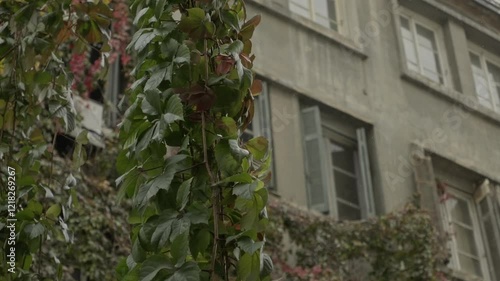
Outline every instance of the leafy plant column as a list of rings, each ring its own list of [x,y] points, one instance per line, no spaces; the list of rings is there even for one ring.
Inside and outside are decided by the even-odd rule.
[[[244,1],[157,1],[135,0],[130,9],[135,15],[134,24],[137,28],[128,49],[136,53],[138,64],[132,72],[136,79],[129,92],[131,106],[126,111],[120,132],[123,149],[118,158],[117,167],[122,176],[116,182],[121,185],[120,195],[133,198],[134,208],[129,219],[133,227],[131,235],[133,246],[132,254],[118,266],[117,271],[121,280],[229,280],[232,275],[238,280],[267,280],[273,262],[261,252],[264,242],[264,231],[268,222],[264,212],[268,196],[264,181],[269,175],[270,160],[267,140],[261,136],[244,143],[238,138],[252,119],[254,98],[261,90],[261,81],[255,80],[251,69],[253,62],[251,37],[260,20],[259,15],[247,21]]]

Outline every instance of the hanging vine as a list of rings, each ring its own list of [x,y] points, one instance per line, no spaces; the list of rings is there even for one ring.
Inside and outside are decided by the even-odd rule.
[[[109,45],[111,10],[108,5],[109,1],[46,1],[39,0],[27,1],[7,0],[0,2],[0,183],[2,189],[0,196],[0,240],[5,242],[0,249],[0,275],[8,280],[40,280],[49,277],[56,280],[62,280],[63,262],[57,258],[57,252],[44,246],[48,240],[73,243],[73,233],[69,228],[67,222],[77,199],[75,188],[78,184],[80,168],[85,162],[85,146],[88,142],[86,132],[76,133],[74,150],[69,156],[72,160],[69,165],[60,165],[55,147],[57,136],[66,136],[73,132],[78,122],[72,96],[76,94],[72,88],[73,76],[69,71],[70,53],[95,48],[100,53],[107,51]],[[55,167],[65,167],[61,171]]]
[[[254,79],[251,37],[260,20],[259,15],[247,21],[244,1],[195,1],[135,0],[130,7],[135,17],[133,22],[137,29],[128,48],[136,54],[138,63],[132,72],[136,79],[129,89],[130,105],[119,128],[123,151],[118,155],[117,168],[122,175],[116,180],[120,186],[120,195],[133,198],[134,206],[130,219],[133,226],[131,237],[133,245],[131,255],[118,266],[117,271],[121,280],[229,280],[232,275],[238,280],[268,280],[272,264],[270,258],[262,253],[265,227],[269,223],[264,211],[268,196],[264,181],[269,172],[270,160],[267,140],[261,136],[243,143],[239,137],[252,119],[254,97],[261,92],[261,82]]]

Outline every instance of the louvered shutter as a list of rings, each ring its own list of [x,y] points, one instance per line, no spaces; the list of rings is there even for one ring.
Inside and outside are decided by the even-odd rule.
[[[359,193],[360,196],[362,213],[363,218],[367,218],[375,216],[375,211],[374,202],[372,181],[371,177],[369,157],[366,137],[366,133],[364,128],[360,128],[356,130],[357,135],[358,151],[358,156],[360,165],[360,173],[361,189]]]
[[[497,219],[499,217],[498,210],[495,205],[496,195],[495,187],[488,182],[486,179],[477,189],[474,197],[475,197],[478,209],[483,236],[485,243],[492,276],[493,276],[493,280],[500,280],[500,226]]]
[[[267,83],[264,81],[262,81],[262,91],[260,95],[254,101],[258,103],[259,113],[258,119],[260,132],[257,133],[268,139],[271,151],[271,154],[273,149],[272,145],[273,143],[272,138],[271,117],[270,104]],[[271,165],[271,180],[268,185],[268,188],[276,188],[276,176],[274,166],[274,162]]]
[[[306,184],[309,208],[320,212],[324,213],[329,211],[328,194],[328,174],[326,162],[326,151],[322,133],[320,112],[318,106],[302,109],[302,127],[305,156]]]
[[[420,194],[420,203],[422,208],[430,211],[434,223],[436,228],[442,233],[443,231],[443,225],[440,210],[439,208],[440,204],[438,191],[434,172],[431,158],[427,156],[414,155],[415,159],[414,163],[416,163],[414,166],[414,176],[416,184],[417,190]]]

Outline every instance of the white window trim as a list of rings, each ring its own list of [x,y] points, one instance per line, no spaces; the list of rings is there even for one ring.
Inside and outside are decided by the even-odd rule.
[[[291,5],[298,5],[293,3],[292,4],[292,0],[288,0],[288,8],[291,13],[305,19],[309,20],[315,24],[339,33],[344,35],[346,27],[345,24],[345,20],[342,16],[346,14],[345,11],[345,5],[344,0],[333,0],[335,4],[335,10],[336,12],[335,17],[337,26],[337,30],[330,28],[332,27],[327,27],[321,24],[316,22],[315,8],[314,4],[315,0],[307,0],[309,3],[309,10],[308,8],[309,17],[304,17],[301,15],[292,11],[291,9]],[[325,0],[330,1],[332,0]]]
[[[406,9],[400,9],[397,21],[398,21],[398,31],[400,35],[400,42],[402,57],[404,60],[404,70],[415,73],[425,79],[444,86],[451,86],[451,81],[445,45],[445,39],[442,27],[437,23],[416,13]],[[416,32],[415,25],[416,23],[432,31],[434,34],[436,42],[438,55],[438,61],[441,71],[442,71],[443,83],[437,82],[425,76],[422,72],[422,66],[418,60],[420,71],[418,72],[408,69],[403,39],[401,33],[401,29],[402,25],[399,17],[404,17],[409,20],[411,32],[414,37],[414,44],[417,44]],[[417,46],[414,45],[417,57],[417,61],[419,55]]]
[[[323,138],[325,144],[327,161],[328,181],[329,200],[331,208],[330,207],[330,212],[335,218],[339,218],[338,209],[338,200],[336,192],[335,177],[333,172],[334,166],[331,159],[329,147],[330,142],[334,141],[343,145],[355,147],[355,155],[356,159],[355,164],[355,172],[357,193],[358,193],[359,206],[356,207],[352,206],[351,207],[359,209],[360,217],[363,218],[363,212],[364,206],[360,196],[362,191],[361,183],[360,164],[358,160],[357,141],[345,136],[339,138],[332,136],[341,134],[328,125],[322,124],[324,130],[330,131],[325,133]],[[345,204],[351,205],[351,202],[345,202]]]
[[[451,195],[461,199],[467,202],[471,217],[474,233],[474,239],[480,261],[481,270],[483,274],[482,280],[487,281],[491,281],[488,265],[487,255],[485,249],[481,227],[478,220],[477,205],[476,205],[472,195],[459,190],[455,188],[449,188],[448,191]],[[452,255],[450,265],[453,269],[466,276],[472,274],[464,271],[459,267],[459,263],[457,249],[457,242],[455,236],[452,235],[448,245]],[[451,234],[453,233],[453,229],[451,227],[452,222],[450,212],[445,201],[442,205],[441,211],[445,220],[443,220],[444,226],[444,230]],[[480,278],[478,275],[474,277]]]
[[[488,62],[500,68],[500,57],[490,52],[471,42],[470,41],[468,45],[469,49],[469,52],[474,53],[473,54],[478,56],[480,60],[482,70],[486,72],[486,78],[488,82],[489,91],[490,97],[492,103],[492,107],[486,107],[492,109],[497,112],[500,112],[500,106],[495,103],[495,99],[493,97],[492,87],[495,81],[490,81],[490,78],[488,74],[487,62]],[[474,92],[477,98],[478,92]],[[474,83],[475,85],[474,77],[472,77]],[[483,107],[485,105],[479,104]],[[471,69],[472,67],[472,61],[471,63]]]
[[[320,151],[319,167],[321,171],[322,191],[324,198],[324,202],[313,205],[308,197],[308,203],[310,209],[325,213],[328,213],[338,220],[338,213],[336,192],[330,153],[327,151],[328,143],[332,140],[339,142],[337,138],[332,138],[332,133],[350,141],[357,153],[358,164],[356,168],[357,184],[357,189],[361,219],[366,219],[375,215],[375,211],[369,159],[368,148],[366,144],[366,138],[365,127],[356,128],[356,135],[352,137],[342,133],[326,120],[321,121],[320,110],[318,106],[313,106],[302,109],[302,113],[309,112],[315,112],[315,120],[313,125],[317,132],[311,135],[303,135],[304,142],[314,139],[319,141]],[[307,164],[308,153],[304,143],[304,151],[306,159],[306,188],[308,188],[308,196],[312,193],[308,181],[309,168]]]
[[[252,130],[247,129],[244,133],[250,134],[252,138],[260,136],[264,136],[268,140],[271,153],[271,157],[273,154],[272,123],[271,109],[268,85],[267,81],[262,81],[262,92],[258,96],[254,98],[254,114],[252,122]],[[268,188],[276,188],[276,177],[274,165],[274,161],[272,161],[270,169],[271,171],[271,180],[268,185]]]

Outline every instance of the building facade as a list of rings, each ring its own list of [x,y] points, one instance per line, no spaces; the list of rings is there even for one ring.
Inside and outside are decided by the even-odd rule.
[[[278,196],[340,220],[355,220],[383,214],[401,208],[418,191],[422,206],[430,210],[438,229],[450,233],[450,266],[458,280],[500,281],[500,0],[248,0],[248,14],[262,14],[262,21],[254,36],[253,50],[257,57],[256,72],[265,83],[265,93],[259,97],[254,122],[248,134],[265,135],[272,140],[274,159],[274,178],[271,188]]]

